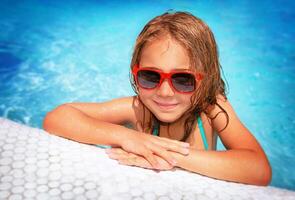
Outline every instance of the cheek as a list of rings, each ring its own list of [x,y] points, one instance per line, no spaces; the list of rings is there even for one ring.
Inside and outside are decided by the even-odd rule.
[[[180,94],[178,98],[179,100],[180,101],[187,106],[190,106],[191,104],[191,99],[192,95],[190,94],[182,94],[181,96]]]
[[[154,94],[153,90],[149,90],[139,89],[138,94],[141,100],[145,105],[149,104],[148,102],[153,98]]]
[[[147,90],[139,88],[139,96],[142,98],[149,98],[153,96],[154,94],[154,90]]]
[[[181,104],[181,107],[179,111],[181,112],[185,112],[190,109],[192,105],[191,100],[192,95],[186,95],[188,94],[179,96],[178,100]]]

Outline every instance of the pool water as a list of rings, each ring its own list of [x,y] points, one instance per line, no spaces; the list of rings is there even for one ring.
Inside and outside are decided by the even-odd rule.
[[[84,102],[97,102],[134,94],[129,82],[129,65],[135,39],[143,26],[152,18],[170,9],[188,11],[201,18],[209,25],[214,33],[219,46],[220,59],[229,88],[228,96],[239,117],[258,139],[267,154],[273,168],[273,178],[270,185],[295,190],[295,174],[293,168],[295,164],[294,147],[295,131],[295,95],[294,91],[295,85],[295,40],[295,22],[294,1],[238,1],[167,1],[124,1],[124,4],[119,1],[73,1],[69,3],[62,1],[29,0],[31,1],[0,1],[0,116],[35,127],[41,128],[43,119],[46,113],[61,103],[77,101]],[[218,148],[223,148],[219,141]]]

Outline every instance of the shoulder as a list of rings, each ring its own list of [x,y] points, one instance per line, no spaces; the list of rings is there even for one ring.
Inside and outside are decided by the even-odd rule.
[[[240,122],[231,104],[227,98],[225,96],[221,95],[217,95],[216,100],[216,104],[208,106],[207,110],[206,111],[207,116],[212,120],[212,125],[215,130],[220,133],[221,132],[225,131],[229,124],[233,124],[240,123]]]
[[[140,114],[141,110],[141,103],[137,96],[131,96],[127,97],[117,98],[107,102],[105,102],[101,105],[110,112],[122,117],[124,119],[124,123],[130,123],[134,124],[138,117],[136,117]]]
[[[148,114],[144,112],[144,107],[138,96],[129,96],[131,97],[126,97],[114,99],[104,104],[109,110],[115,110],[116,115],[121,116],[125,119],[124,123],[127,123],[133,127],[137,129],[138,129],[138,122],[142,120],[143,115],[144,115]]]
[[[216,104],[208,106],[205,112],[211,119],[218,117],[216,116],[227,111],[229,111],[233,112],[233,109],[230,103],[226,97],[220,94],[216,96]]]
[[[240,120],[230,103],[229,100],[221,95],[217,95],[217,101],[216,105],[211,106],[208,110],[208,115],[212,121],[212,126],[219,136],[224,146],[228,149],[242,149],[240,148],[249,149],[259,149],[259,145],[255,138],[252,134],[247,128]]]

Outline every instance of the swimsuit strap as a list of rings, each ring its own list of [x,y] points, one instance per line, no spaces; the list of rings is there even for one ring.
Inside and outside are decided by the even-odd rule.
[[[201,135],[202,139],[204,144],[205,150],[208,150],[208,145],[204,129],[201,118],[200,117],[199,115],[197,118],[197,121],[198,125]],[[157,122],[155,122],[154,126],[153,124],[153,129],[152,134],[155,136],[159,136],[159,123]]]
[[[205,149],[206,150],[208,150],[208,145],[204,129],[201,118],[200,117],[199,115],[197,119],[199,129],[201,134]]]
[[[153,130],[152,134],[155,136],[159,136],[159,124],[160,123],[156,122],[155,123],[153,126]]]
[[[205,149],[208,150],[208,144],[206,138],[205,132],[203,126],[202,121],[199,115],[197,118],[198,126],[200,130],[201,134]],[[157,122],[155,122],[154,126],[153,124],[153,129],[152,134],[155,136],[159,136],[159,123]],[[111,146],[107,145],[95,145],[97,146],[101,148],[107,149],[105,148],[111,148]]]

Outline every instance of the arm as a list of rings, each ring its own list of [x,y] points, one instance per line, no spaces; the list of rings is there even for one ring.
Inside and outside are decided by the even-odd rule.
[[[129,129],[120,125],[126,122],[132,122],[136,121],[136,117],[134,109],[134,99],[131,97],[113,100],[113,101],[102,103],[72,103],[62,105],[47,114],[44,120],[43,126],[45,130],[56,135],[80,142],[91,144],[103,144],[122,147],[125,150],[143,156],[156,168],[158,164],[153,154],[156,154],[160,156],[171,163],[174,163],[174,159],[168,151],[169,150],[187,154],[188,150],[186,144],[182,142],[174,141],[145,134],[135,130]]]
[[[228,101],[227,101],[221,96],[217,102],[225,109],[229,116],[229,125],[224,129],[226,122],[226,118],[223,114],[216,117],[212,124],[216,130],[222,130],[219,135],[223,143],[227,149],[226,151],[210,151],[198,150],[191,148],[189,155],[185,156],[178,154],[180,153],[171,152],[177,163],[176,166],[191,171],[214,178],[231,181],[250,184],[261,185],[268,185],[271,179],[271,168],[264,152],[257,141],[238,119]],[[115,150],[115,149],[108,152],[110,158],[119,160],[119,163],[129,165],[133,165],[146,168],[153,168],[148,163],[143,161],[141,157],[134,159],[134,155],[130,154],[122,154],[120,150]],[[160,169],[164,170],[171,169],[162,159],[158,157],[161,167]],[[221,111],[217,106],[210,111],[212,117]]]
[[[93,144],[98,144],[119,145],[122,135],[132,132],[132,130],[119,125],[124,123],[126,121],[131,121],[132,116],[131,114],[129,105],[130,98],[124,98],[102,103],[69,103],[59,106],[45,116],[43,123],[43,128],[47,131],[53,134],[84,143]],[[123,134],[115,134],[119,132]],[[122,111],[120,113],[116,110]]]
[[[218,179],[231,181],[251,184],[260,185],[267,185],[269,180],[265,176],[264,171],[257,171],[257,165],[253,164],[261,161],[255,157],[257,156],[250,152],[242,151],[233,151],[231,150],[219,152],[220,151],[202,151],[194,149],[191,149],[189,155],[185,156],[173,152],[172,154],[174,158],[176,158],[177,162],[176,166],[187,170]],[[106,152],[108,154],[109,158],[117,160],[119,164],[134,166],[150,169],[155,169],[144,157],[130,153],[125,151],[120,148],[115,148],[111,149],[107,149]],[[159,156],[155,156],[160,166],[159,170],[170,170],[175,168]],[[246,162],[240,157],[246,157],[248,158]],[[243,163],[242,168],[241,166],[241,162]],[[194,163],[200,163],[197,165]]]
[[[212,122],[213,129],[221,131],[218,133],[222,142],[227,150],[225,151],[203,151],[191,149],[188,156],[182,156],[178,154],[173,155],[176,159],[179,167],[211,177],[231,181],[259,185],[267,185],[271,180],[271,167],[263,150],[257,141],[247,128],[241,123],[230,104],[224,97],[218,95],[217,103],[227,112],[229,119],[227,127],[224,128],[227,120],[225,113],[216,114],[222,110],[217,106],[211,108],[208,115],[212,118],[217,115],[217,117]]]
[[[271,170],[269,164],[265,161],[263,156],[258,153],[254,151],[242,149],[240,150],[214,151],[204,151],[196,150],[192,149],[188,156],[183,156],[179,154],[175,153],[174,157],[176,158],[178,167],[191,171],[204,175],[218,179],[236,182],[258,185],[268,185],[270,181],[271,177]]]
[[[109,158],[117,160],[119,164],[127,165],[131,166],[135,166],[143,168],[151,169],[155,169],[144,157],[122,150],[124,149],[118,148],[114,148],[110,149],[107,149],[105,150]],[[155,156],[155,157],[158,162],[160,166],[158,169],[159,170],[170,170],[174,168],[175,167],[160,157],[156,155]]]

